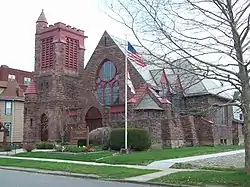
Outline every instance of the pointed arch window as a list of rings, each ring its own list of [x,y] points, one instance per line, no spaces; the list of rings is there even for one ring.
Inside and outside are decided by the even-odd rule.
[[[113,62],[106,60],[99,69],[97,74],[96,85],[97,93],[100,104],[101,103],[105,105],[108,105],[119,104],[119,78],[117,73],[117,69]]]

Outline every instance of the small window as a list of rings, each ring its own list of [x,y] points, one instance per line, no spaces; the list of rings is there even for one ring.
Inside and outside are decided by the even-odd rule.
[[[5,115],[12,115],[12,102],[10,101],[6,101],[5,104]]]
[[[11,122],[4,122],[4,125],[7,130],[7,137],[11,137],[12,126]]]
[[[31,117],[30,121],[30,125],[32,128],[33,124],[33,119]]]
[[[16,76],[15,75],[9,74],[8,77],[8,81],[15,80],[16,78]]]
[[[27,77],[24,77],[24,83],[25,85],[29,85],[31,81],[31,78]]]
[[[111,120],[114,121],[117,119],[117,113],[111,113]]]

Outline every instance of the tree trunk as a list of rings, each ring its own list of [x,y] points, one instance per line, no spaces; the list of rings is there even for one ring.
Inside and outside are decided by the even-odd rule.
[[[249,134],[250,126],[250,108],[249,105],[246,110],[246,114],[244,116],[244,133],[245,149],[245,168],[248,174],[249,173],[250,175],[250,132]],[[249,98],[250,96],[250,95],[248,96]],[[250,104],[249,102],[248,106],[249,104]]]
[[[65,132],[61,130],[60,134],[61,140],[62,145],[64,142],[65,136]]]
[[[244,118],[244,136],[245,154],[245,168],[246,172],[250,174],[250,132],[249,134],[250,126],[250,86],[248,85],[247,85],[243,87],[242,92],[242,102]]]

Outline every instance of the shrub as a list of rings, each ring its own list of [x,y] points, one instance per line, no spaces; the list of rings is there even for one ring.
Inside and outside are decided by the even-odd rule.
[[[62,152],[63,150],[63,146],[61,145],[56,145],[55,148],[56,152]]]
[[[128,131],[128,148],[136,151],[140,151],[148,149],[151,145],[151,139],[149,134],[147,130],[143,129],[135,128],[128,128],[127,133]],[[125,129],[123,128],[114,128],[116,129],[112,129],[110,136],[109,145],[111,149],[115,150],[119,150],[122,148],[124,148],[125,142]]]
[[[37,143],[36,146],[37,149],[54,149],[54,147],[55,147],[53,143],[47,142],[39,142],[41,143]]]
[[[92,143],[90,144],[98,145],[102,145],[107,144],[108,140],[110,136],[111,128],[109,127],[100,127],[102,128],[98,128],[93,130],[89,133],[89,141]]]
[[[85,152],[86,151],[86,147],[84,146],[79,146],[71,145],[67,145],[66,147],[65,145],[63,152],[69,152],[76,153]]]
[[[68,142],[64,142],[59,144],[62,146],[70,145],[70,143]]]
[[[10,144],[8,144],[4,146],[4,151],[7,151],[8,152],[12,150],[12,148]]]
[[[30,143],[26,143],[23,145],[23,149],[27,151],[28,152],[30,152],[35,149],[35,148],[34,144]]]

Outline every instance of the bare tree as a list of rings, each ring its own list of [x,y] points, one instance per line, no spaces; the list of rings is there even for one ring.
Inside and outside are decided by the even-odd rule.
[[[231,86],[226,90],[237,90],[241,96],[238,102],[234,101],[230,104],[239,106],[243,112],[245,124],[245,168],[250,174],[250,87],[249,83],[250,45],[250,0],[151,0],[136,0],[132,1],[122,0],[118,0],[110,6],[112,12],[107,14],[120,23],[125,25],[130,29],[145,53],[144,55],[150,57],[150,63],[156,65],[165,67],[166,65],[177,68],[176,66],[183,72],[191,73],[209,79],[215,79]],[[175,62],[182,62],[187,59],[192,66],[192,70],[180,64],[178,66]]]

